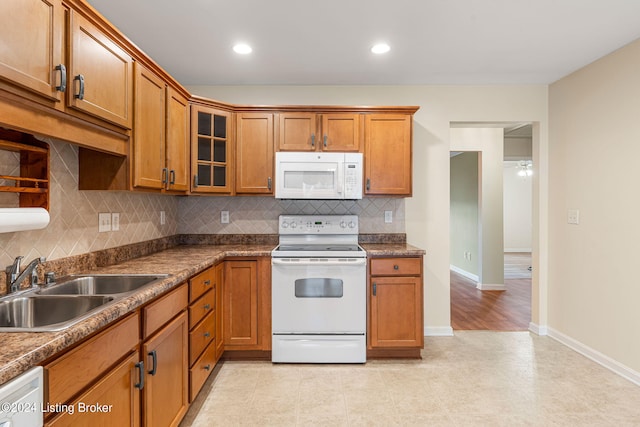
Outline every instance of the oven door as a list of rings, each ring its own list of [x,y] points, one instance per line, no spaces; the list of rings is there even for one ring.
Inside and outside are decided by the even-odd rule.
[[[312,259],[296,258],[288,259],[272,258],[272,328],[274,334],[364,334],[366,330],[366,258],[336,259]]]

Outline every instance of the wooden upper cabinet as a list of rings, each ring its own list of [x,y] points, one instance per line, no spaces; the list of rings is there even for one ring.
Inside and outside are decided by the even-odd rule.
[[[193,179],[191,183],[191,191],[198,193],[222,193],[230,194],[232,190],[231,171],[233,160],[232,156],[231,119],[231,113],[205,106],[193,105],[191,112],[191,143],[192,169]]]
[[[273,194],[274,158],[274,117],[272,113],[238,113],[235,115],[236,121],[236,171],[235,188],[237,194]]]
[[[327,151],[350,152],[359,152],[361,147],[360,134],[360,122],[361,114],[337,113],[331,114],[322,114],[321,151]]]
[[[165,168],[165,82],[153,73],[136,62],[135,67],[135,110],[133,152],[133,187],[142,187],[154,189],[162,189],[168,177],[168,172]]]
[[[189,141],[190,133],[190,123],[188,99],[182,95],[171,86],[167,87],[166,102],[166,164],[168,171],[168,177],[167,190],[185,192],[189,190],[189,179],[190,145]]]
[[[72,9],[69,13],[70,19],[68,82],[71,87],[67,88],[69,106],[75,109],[110,122],[126,129],[131,128],[132,120],[133,58],[98,28],[77,12]]]
[[[317,113],[312,113],[297,112],[293,113],[279,113],[278,140],[278,151],[315,151],[318,145],[317,124]]]
[[[64,12],[60,0],[1,0],[0,5],[0,71],[0,78],[7,80],[37,95],[42,95],[45,99],[55,102],[60,101],[63,89],[61,85],[61,78],[66,70],[63,61],[62,41],[64,34]]]
[[[324,114],[300,112],[279,113],[278,128],[278,151],[336,151],[340,152],[349,151],[360,152],[360,114],[342,113],[330,113]]]
[[[365,170],[365,195],[377,195],[410,196],[412,192],[412,114],[370,114],[365,116],[365,150],[364,154]]]

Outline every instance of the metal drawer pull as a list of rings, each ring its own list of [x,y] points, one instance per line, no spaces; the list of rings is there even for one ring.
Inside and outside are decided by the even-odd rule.
[[[147,354],[152,357],[152,368],[148,373],[153,376],[156,374],[157,368],[157,354],[155,350],[153,350]]]
[[[373,295],[376,296],[377,286],[375,282],[373,284]]]
[[[64,64],[61,64],[55,67],[55,71],[60,71],[60,85],[56,86],[55,89],[61,92],[65,92],[66,90],[66,83],[67,79],[66,68]]]
[[[268,190],[271,190],[272,188],[272,178],[270,177],[268,177]]]
[[[312,148],[315,148],[315,134],[312,134],[311,137],[311,144]]]
[[[324,135],[323,142],[325,149],[327,146],[327,139],[328,139],[327,135]]]
[[[169,183],[170,185],[174,185],[175,183],[176,175],[175,170],[170,170],[169,177],[170,175]]]
[[[393,266],[394,270],[399,270],[399,266],[397,264]]]
[[[144,377],[145,373],[144,368],[144,363],[145,362],[141,361],[137,363],[136,362],[135,366],[139,371],[139,375],[140,381],[136,384],[133,386],[141,390],[144,388]]]
[[[209,371],[211,369],[211,365],[209,364],[207,364],[203,369],[207,371]]]
[[[211,332],[205,332],[204,335],[205,338],[209,338],[211,334],[209,333]]]
[[[371,179],[367,178],[366,183],[366,189],[367,191],[370,190],[370,180]]]
[[[84,99],[84,92],[85,88],[84,77],[81,73],[73,79],[79,82],[79,88],[78,93],[73,96],[77,99],[82,100]]]
[[[206,280],[203,282],[205,286],[209,286],[211,283],[211,281],[210,280]]]
[[[205,304],[204,306],[204,310],[210,310],[211,307],[210,304]]]
[[[167,183],[168,181],[167,177],[168,173],[168,169],[166,168],[162,168],[162,183],[163,185]]]

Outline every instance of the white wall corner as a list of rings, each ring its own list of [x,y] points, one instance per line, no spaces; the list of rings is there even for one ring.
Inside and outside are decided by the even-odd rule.
[[[547,326],[541,325],[535,324],[537,323],[530,322],[529,327],[529,331],[535,334],[540,336],[544,336],[548,335],[548,333]]]
[[[453,265],[450,265],[450,270],[451,270],[458,274],[462,275],[462,276],[471,280],[477,283],[479,280],[479,276],[475,274],[469,272]]]
[[[428,337],[441,336],[454,336],[453,329],[451,326],[431,327],[425,326],[424,329],[424,335]]]
[[[548,336],[563,344],[577,352],[601,365],[622,377],[640,386],[640,372],[635,371],[632,369],[586,345],[552,328],[548,328]]]
[[[478,282],[476,288],[483,291],[506,291],[506,286],[503,284],[485,284]]]

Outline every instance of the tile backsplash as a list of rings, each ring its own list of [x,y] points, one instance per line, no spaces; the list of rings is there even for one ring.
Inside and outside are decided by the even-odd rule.
[[[146,193],[128,192],[78,191],[78,146],[54,140],[44,139],[50,146],[50,223],[45,229],[7,233],[0,233],[0,268],[9,265],[17,255],[25,255],[25,262],[42,255],[48,259],[56,259],[177,234],[178,198]],[[98,233],[98,215],[102,212],[120,212],[120,231]],[[1,170],[14,170],[20,157],[11,154],[0,157]],[[17,196],[0,198],[0,207],[17,207]],[[166,225],[160,225],[160,211],[166,211]]]
[[[25,255],[25,261],[42,256],[52,260],[180,234],[278,234],[278,214],[354,214],[360,217],[360,233],[405,233],[404,198],[366,198],[358,201],[278,200],[271,197],[175,196],[138,192],[78,191],[78,146],[50,139],[45,139],[50,145],[50,223],[45,229],[0,234],[0,267],[9,265],[17,255]],[[120,231],[98,233],[98,213],[119,212]],[[0,173],[15,174],[20,158],[13,153],[0,154]],[[14,194],[0,194],[0,207],[16,207],[18,202]],[[229,224],[221,224],[220,211],[229,211]],[[384,211],[392,211],[393,223],[384,223]],[[160,211],[165,211],[166,225],[160,225]]]
[[[184,197],[180,198],[178,212],[178,233],[183,234],[278,234],[278,215],[283,214],[348,214],[359,215],[360,233],[405,233],[404,206],[404,198],[366,198],[355,201],[309,200],[278,200],[271,197]],[[384,211],[392,211],[393,223],[384,223]],[[221,223],[221,211],[229,211],[229,224]]]

